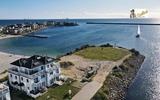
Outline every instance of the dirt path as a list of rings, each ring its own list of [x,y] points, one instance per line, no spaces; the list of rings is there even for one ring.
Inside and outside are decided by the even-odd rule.
[[[81,57],[76,55],[72,55],[66,56],[61,58],[61,61],[69,61],[74,63],[75,65],[76,66],[72,66],[70,70],[64,70],[62,71],[63,73],[64,74],[71,77],[75,77],[75,75],[77,80],[81,80],[84,74],[84,72],[77,69],[78,67],[82,68],[86,68],[91,65],[95,65],[99,66],[99,68],[96,75],[94,77],[92,81],[92,82],[89,83],[82,87],[82,89],[71,99],[74,100],[90,100],[101,87],[102,86],[104,81],[105,81],[106,77],[112,70],[114,66],[118,66],[127,58],[131,56],[131,54],[130,54],[126,56],[122,59],[116,62],[110,61],[101,61],[85,59]]]
[[[96,82],[91,82],[87,84],[71,99],[73,100],[90,100],[94,95],[97,91],[98,90],[100,89],[103,84]]]

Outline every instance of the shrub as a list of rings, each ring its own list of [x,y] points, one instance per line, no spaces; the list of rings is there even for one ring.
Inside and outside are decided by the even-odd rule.
[[[103,92],[99,92],[91,99],[94,100],[108,100],[110,99],[106,96],[105,96]]]
[[[67,62],[60,62],[60,64],[61,68],[68,69],[72,66],[73,66],[75,65],[71,62],[69,61]]]
[[[114,66],[112,70],[114,71],[112,72],[117,72],[122,70],[118,67],[116,66],[115,67]]]
[[[0,79],[0,82],[4,82],[8,80],[8,75],[4,77],[5,78]]]
[[[108,42],[107,44],[101,45],[99,46],[102,47],[113,47],[113,45],[110,45]]]
[[[120,65],[119,68],[123,70],[128,70],[128,68],[124,65]]]
[[[128,50],[133,53],[137,56],[140,54],[139,51],[138,51],[133,48],[134,49]]]

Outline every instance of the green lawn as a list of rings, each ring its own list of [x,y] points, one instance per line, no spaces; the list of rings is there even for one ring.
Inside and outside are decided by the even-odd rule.
[[[21,99],[26,100],[69,100],[68,91],[71,90],[72,92],[71,97],[72,97],[77,93],[79,92],[80,88],[77,88],[73,86],[70,86],[76,81],[74,81],[71,79],[70,79],[62,85],[60,86],[53,86],[49,87],[47,92],[41,96],[35,99],[34,99],[27,95],[23,93],[19,93],[19,92],[12,90],[11,92],[15,94]],[[49,96],[49,99],[47,99],[47,96]],[[71,83],[69,82],[70,80],[71,82]],[[18,95],[16,94],[18,93]]]
[[[75,54],[83,57],[88,59],[99,60],[103,60],[116,61],[121,59],[125,56],[129,54],[130,52],[126,50],[114,48],[112,47],[91,47],[84,49],[75,53]]]
[[[36,99],[37,100],[46,100],[47,96],[51,96],[49,97],[53,99],[54,98],[58,100],[68,100],[68,96],[67,93],[68,95],[68,90],[71,90],[72,92],[72,97],[77,93],[79,93],[77,92],[81,89],[71,86],[72,83],[67,82],[61,86],[53,86],[49,88],[48,87],[48,92],[41,96]]]

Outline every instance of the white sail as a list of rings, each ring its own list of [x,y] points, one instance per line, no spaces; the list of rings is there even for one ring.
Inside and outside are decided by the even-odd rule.
[[[141,34],[140,29],[140,25],[138,25],[137,34],[138,35],[140,35]]]

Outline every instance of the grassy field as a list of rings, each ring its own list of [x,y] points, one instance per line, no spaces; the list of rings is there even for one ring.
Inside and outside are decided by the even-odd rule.
[[[41,96],[35,99],[34,99],[27,95],[21,92],[13,90],[11,91],[13,95],[14,93],[16,97],[17,96],[19,99],[19,100],[23,99],[22,100],[69,100],[69,98],[68,91],[71,90],[72,92],[71,97],[72,97],[77,93],[79,92],[80,88],[77,88],[71,85],[75,82],[75,81],[71,79],[70,79],[62,85],[60,86],[54,86],[54,85],[48,88],[47,92]],[[47,99],[48,95],[50,97]],[[70,82],[71,80],[71,84]]]
[[[125,56],[129,54],[130,52],[126,50],[114,48],[112,47],[91,47],[84,49],[77,52],[75,54],[83,57],[88,59],[97,60],[103,60],[116,61],[121,59]]]
[[[71,90],[72,92],[72,96],[71,94],[72,98],[76,93],[79,93],[77,92],[81,89],[71,86],[72,83],[67,82],[61,86],[53,86],[49,88],[48,87],[48,92],[41,96],[36,99],[37,100],[46,100],[47,96],[49,96],[51,100],[53,99],[54,100],[54,99],[57,100],[68,100],[69,99],[68,96],[68,91]]]

